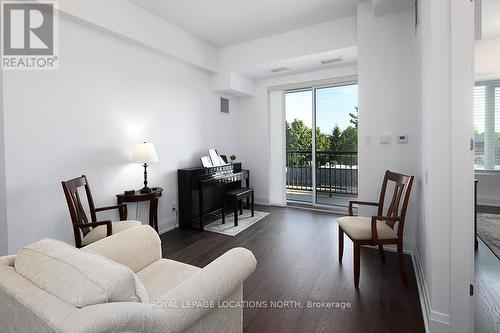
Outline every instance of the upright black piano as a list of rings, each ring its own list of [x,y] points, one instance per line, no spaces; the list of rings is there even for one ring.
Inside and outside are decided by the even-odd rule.
[[[220,216],[223,202],[223,195],[225,191],[242,187],[242,182],[245,182],[244,186],[249,188],[249,171],[242,168],[241,163],[234,163],[229,165],[213,167],[198,167],[182,169],[178,169],[179,221],[180,228],[186,228],[203,230],[204,225],[210,223],[216,218]]]

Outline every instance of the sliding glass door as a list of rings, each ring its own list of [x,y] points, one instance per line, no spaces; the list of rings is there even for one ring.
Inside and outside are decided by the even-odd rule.
[[[327,87],[315,89],[316,133],[316,204],[347,206],[353,197],[357,196],[357,156],[358,138],[357,85],[346,85],[342,86]]]
[[[339,206],[347,206],[349,201],[357,197],[358,183],[358,160],[357,156],[358,134],[357,83],[332,86],[313,87],[298,91],[288,91],[285,95],[286,127],[286,182],[287,200],[291,202],[304,202],[316,205]]]

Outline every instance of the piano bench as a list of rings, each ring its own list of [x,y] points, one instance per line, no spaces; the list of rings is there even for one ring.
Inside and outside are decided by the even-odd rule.
[[[224,198],[222,208],[222,223],[225,224],[225,207],[226,203],[234,205],[234,226],[238,226],[238,209],[241,216],[243,212],[242,200],[246,198],[251,210],[251,216],[254,217],[254,188],[239,188],[237,189],[230,190],[224,193]],[[252,201],[249,203],[249,199]]]

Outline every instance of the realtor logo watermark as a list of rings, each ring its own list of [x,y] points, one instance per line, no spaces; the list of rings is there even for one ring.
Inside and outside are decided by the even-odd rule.
[[[58,69],[58,45],[59,40],[58,31],[59,26],[58,17],[55,11],[57,8],[57,1],[1,1],[1,65],[3,70],[53,70]]]

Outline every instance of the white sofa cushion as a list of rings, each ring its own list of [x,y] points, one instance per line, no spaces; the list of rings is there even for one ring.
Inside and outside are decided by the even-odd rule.
[[[202,269],[191,265],[167,259],[160,259],[137,273],[137,275],[145,287],[151,300],[155,300],[159,297],[165,294],[178,285]]]
[[[161,240],[158,234],[153,228],[148,225],[141,225],[123,231],[119,233],[102,239],[86,246],[81,249],[82,251],[100,255],[115,262],[126,266],[136,273],[162,258]]]
[[[79,308],[95,304],[114,302],[150,302],[145,288],[135,274],[128,268],[98,255],[84,252],[60,241],[49,239],[45,239],[25,247],[19,251],[15,260],[15,269],[22,276],[40,288]]]
[[[82,246],[85,246],[95,242],[106,237],[107,235],[107,225],[102,225],[91,229],[84,237],[82,240]],[[141,225],[141,221],[131,220],[126,220],[124,221],[112,222],[112,234],[116,234],[125,230]]]

